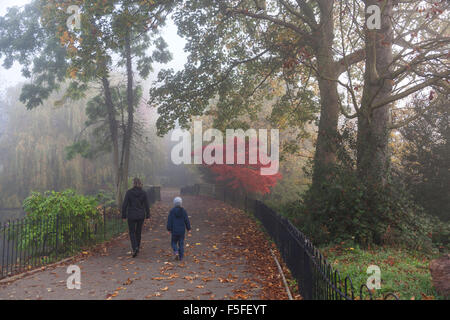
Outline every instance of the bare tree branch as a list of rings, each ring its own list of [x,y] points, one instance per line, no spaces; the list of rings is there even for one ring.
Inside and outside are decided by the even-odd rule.
[[[372,106],[371,108],[374,109],[382,107],[388,104],[393,102],[404,98],[418,91],[434,84],[440,81],[440,80],[448,78],[450,75],[450,71],[447,71],[423,82],[408,89],[400,93],[391,96],[378,102],[377,104]]]

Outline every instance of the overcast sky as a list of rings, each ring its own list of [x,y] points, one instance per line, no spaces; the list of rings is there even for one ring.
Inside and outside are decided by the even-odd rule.
[[[0,66],[0,87],[2,91],[6,87],[11,86],[15,84],[20,81],[24,80],[20,74],[20,68],[18,65],[14,65],[11,69],[7,70]],[[0,15],[3,16],[6,12],[7,8],[15,5],[20,6],[30,2],[29,0],[0,0]]]
[[[185,41],[177,35],[177,30],[175,25],[170,22],[164,29],[162,34],[169,46],[169,49],[173,56],[173,60],[168,64],[163,66],[165,68],[169,67],[179,71],[182,68],[186,60],[187,54],[183,50],[185,43]],[[19,65],[15,64],[11,69],[7,70],[1,66],[3,61],[0,61],[0,92],[4,91],[5,87],[13,86],[19,82],[26,81],[21,75],[20,69],[21,69]],[[3,16],[6,12],[6,8],[13,6],[22,6],[30,2],[30,0],[0,0],[0,15]],[[155,70],[158,71],[162,66],[155,66]]]

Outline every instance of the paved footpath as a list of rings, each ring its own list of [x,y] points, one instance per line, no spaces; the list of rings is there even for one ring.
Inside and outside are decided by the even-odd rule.
[[[186,236],[184,262],[175,261],[170,247],[169,236],[165,228],[167,216],[173,198],[178,195],[178,190],[163,190],[162,201],[154,205],[151,211],[151,219],[145,221],[140,254],[135,258],[130,257],[130,246],[127,234],[82,254],[73,260],[30,274],[11,282],[0,284],[0,299],[98,299],[102,300],[133,299],[287,299],[287,295],[275,262],[270,252],[271,245],[254,221],[243,212],[219,201],[205,197],[183,196],[183,205],[190,216],[192,232]],[[79,265],[81,272],[81,289],[68,289],[66,283],[68,275],[66,271],[69,264]]]

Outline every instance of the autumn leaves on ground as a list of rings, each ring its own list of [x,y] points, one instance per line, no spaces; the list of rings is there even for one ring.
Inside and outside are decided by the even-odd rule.
[[[183,204],[189,214],[193,230],[186,237],[186,256],[183,262],[175,261],[171,251],[168,234],[165,228],[167,216],[173,197],[177,195],[177,190],[163,191],[162,201],[153,206],[151,218],[145,223],[141,252],[137,258],[130,258],[130,246],[127,234],[83,253],[73,260],[23,277],[14,281],[0,285],[0,299],[106,299],[110,300],[123,299],[288,299],[280,274],[270,251],[271,247],[281,261],[275,247],[270,242],[252,218],[245,213],[220,201],[204,197],[183,196]],[[79,265],[81,272],[81,289],[67,289],[67,266],[71,264]],[[287,268],[283,267],[288,283],[293,284]],[[290,285],[296,299],[300,298],[296,293],[295,285]]]

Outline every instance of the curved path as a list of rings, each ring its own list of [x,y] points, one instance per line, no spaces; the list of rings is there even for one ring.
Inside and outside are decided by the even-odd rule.
[[[287,295],[277,268],[269,249],[273,248],[255,222],[243,212],[219,201],[205,197],[183,196],[183,205],[188,211],[193,231],[186,237],[185,259],[182,263],[173,259],[167,232],[165,226],[172,199],[177,195],[178,190],[163,190],[162,201],[154,205],[151,211],[151,219],[146,221],[142,237],[141,252],[137,258],[131,258],[129,254],[130,248],[128,236],[125,234],[114,240],[98,246],[68,262],[45,269],[8,283],[0,284],[0,299],[106,299],[110,300],[123,299],[287,299]],[[68,275],[66,271],[69,264],[79,265],[81,272],[81,289],[67,289],[66,282]]]

